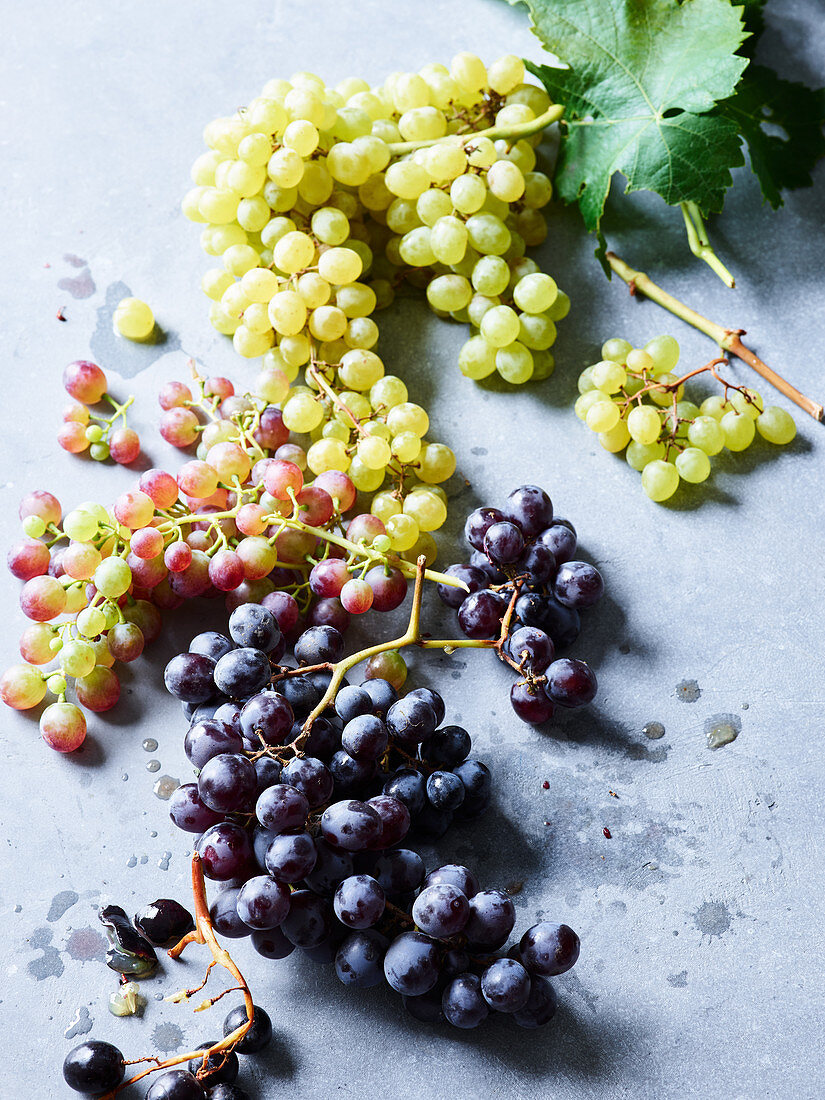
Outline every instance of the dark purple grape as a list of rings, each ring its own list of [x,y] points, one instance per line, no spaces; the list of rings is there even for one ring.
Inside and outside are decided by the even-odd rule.
[[[426,802],[426,782],[422,773],[414,769],[408,768],[400,768],[388,778],[383,787],[383,793],[404,803],[413,817],[420,813]]]
[[[208,1096],[208,1100],[252,1100],[250,1094],[245,1090],[233,1083],[221,1083],[211,1087]]]
[[[205,805],[200,798],[198,791],[197,783],[181,784],[172,794],[169,801],[169,814],[174,824],[179,828],[185,831],[199,834],[222,821],[222,815],[215,812]]]
[[[325,840],[334,847],[354,851],[366,849],[381,835],[382,829],[381,817],[370,805],[357,800],[347,800],[335,803],[325,810],[321,819],[321,831]]]
[[[419,854],[409,849],[392,849],[381,854],[375,863],[373,875],[388,895],[395,896],[412,892],[420,886],[424,877],[424,863]]]
[[[448,811],[456,810],[464,800],[465,790],[460,778],[451,772],[443,771],[435,771],[428,777],[426,787],[427,797],[431,805],[437,810]]]
[[[433,735],[419,746],[419,755],[421,759],[432,765],[450,768],[464,760],[468,755],[472,746],[470,735],[465,729],[456,725],[449,725],[435,731]]]
[[[537,674],[544,672],[555,656],[555,648],[551,639],[545,632],[535,627],[520,627],[510,635],[508,646],[510,656],[525,669]]]
[[[312,836],[307,832],[293,834],[281,834],[274,837],[267,851],[265,859],[267,871],[277,881],[283,883],[297,883],[313,870],[317,857],[317,853]]]
[[[500,631],[501,621],[506,609],[506,603],[500,595],[488,589],[483,589],[468,596],[461,605],[458,612],[458,620],[460,628],[465,635],[472,639],[483,639],[497,637]]]
[[[282,766],[280,762],[269,756],[262,756],[253,762],[256,774],[256,798],[267,788],[279,782],[281,776]]]
[[[467,971],[471,964],[470,958],[467,952],[461,948],[452,948],[445,952],[442,958],[442,975],[445,977],[454,977]]]
[[[312,947],[300,948],[304,956],[317,965],[329,965],[333,964],[339,948],[347,934],[347,930],[341,926],[335,926],[329,935],[320,943]]]
[[[372,927],[380,920],[385,908],[385,894],[379,883],[369,875],[360,874],[348,877],[340,883],[335,892],[333,904],[336,916],[347,928],[360,930]]]
[[[427,875],[424,881],[424,886],[428,887],[434,885],[449,884],[460,890],[468,899],[472,899],[479,891],[479,883],[477,877],[470,869],[463,865],[453,864],[447,864],[433,870]]]
[[[546,673],[545,691],[554,702],[565,707],[575,707],[588,704],[594,699],[597,692],[597,682],[595,674],[587,663],[578,659],[562,658],[552,663]]]
[[[290,899],[290,911],[280,927],[286,938],[297,947],[306,948],[316,947],[329,937],[332,930],[334,917],[329,902],[309,889],[300,889],[292,892]]]
[[[419,996],[427,992],[437,984],[439,973],[439,960],[437,947],[433,940],[418,932],[405,932],[398,936],[391,944],[384,958],[384,974],[389,985],[398,992],[406,996]]]
[[[511,492],[508,496],[504,511],[506,518],[519,526],[527,537],[538,535],[542,530],[549,526],[553,519],[553,509],[551,500],[544,490],[534,485],[525,485]]]
[[[256,931],[251,933],[251,941],[255,950],[265,958],[272,960],[280,960],[289,956],[295,949],[295,945],[288,940],[280,928],[276,928],[265,931]]]
[[[205,631],[195,636],[190,643],[189,652],[209,657],[215,662],[221,657],[235,648],[234,644],[231,639],[216,631]]]
[[[317,854],[317,859],[312,871],[305,878],[306,885],[317,893],[323,895],[332,895],[339,884],[354,873],[353,856],[347,851],[333,848],[320,838],[316,838],[315,843]]]
[[[433,689],[426,687],[420,687],[409,691],[405,697],[407,699],[421,699],[429,704],[432,708],[436,717],[436,723],[440,724],[443,720],[445,716],[446,710],[444,701],[441,695]]]
[[[226,753],[241,753],[243,746],[242,737],[228,726],[216,718],[212,718],[194,722],[187,731],[184,738],[184,751],[195,768],[200,769],[212,758]]]
[[[483,550],[475,550],[471,555],[469,564],[473,567],[481,571],[487,579],[485,585],[504,583],[507,579],[506,575],[491,562]]]
[[[442,992],[439,983],[422,995],[414,996],[402,996],[402,1002],[406,1010],[412,1017],[420,1022],[428,1024],[443,1024],[444,1018],[442,1007]]]
[[[589,563],[578,561],[567,561],[559,567],[554,583],[554,592],[559,602],[568,608],[583,609],[590,607],[601,599],[604,592],[604,581],[598,570]]]
[[[229,620],[229,632],[232,639],[238,647],[250,647],[268,654],[275,650],[281,640],[281,633],[277,620],[271,611],[259,604],[247,603],[239,606],[232,611]]]
[[[530,994],[524,1007],[513,1014],[514,1022],[524,1028],[533,1029],[544,1025],[550,1021],[555,1014],[557,1005],[557,997],[555,991],[550,982],[537,975],[531,975],[531,981]]]
[[[524,550],[524,537],[520,528],[511,522],[503,521],[492,525],[487,531],[484,540],[484,551],[492,562],[497,566],[501,566],[513,563],[520,558]]]
[[[537,627],[549,635],[557,649],[569,646],[577,639],[580,629],[580,621],[578,613],[575,609],[563,606],[553,596],[545,596],[533,593],[525,593],[516,600],[515,614],[524,625]]]
[[[292,709],[282,694],[271,690],[266,690],[255,695],[244,704],[240,714],[240,725],[243,736],[252,741],[272,746],[280,746],[287,743],[291,732],[294,717]]]
[[[504,958],[494,961],[483,973],[481,979],[481,988],[484,998],[490,1007],[500,1012],[509,1013],[517,1012],[525,1006],[529,998],[531,985],[530,976],[522,965],[514,959]]]
[[[155,1078],[145,1095],[145,1100],[206,1100],[207,1095],[204,1088],[193,1075],[186,1070],[172,1069]]]
[[[258,798],[255,809],[257,819],[264,828],[275,835],[286,831],[304,829],[310,808],[305,795],[295,787],[288,784],[278,783],[264,790]]]
[[[557,570],[556,559],[550,550],[538,541],[527,547],[515,566],[516,572],[520,574],[525,573],[529,574],[528,585],[543,585],[555,575]]]
[[[451,825],[455,815],[453,811],[437,809],[427,802],[422,810],[415,819],[415,832],[427,841],[437,840],[445,834]]]
[[[446,1020],[455,1027],[462,1029],[471,1029],[477,1027],[489,1014],[489,1007],[482,994],[480,980],[476,974],[464,973],[455,977],[444,990],[442,997],[442,1008]]]
[[[331,718],[321,717],[315,718],[303,746],[303,751],[316,758],[330,757],[340,746],[340,730]],[[294,723],[289,738],[294,741],[302,732],[302,725],[299,721]]]
[[[214,668],[214,682],[218,689],[232,699],[245,699],[260,691],[268,685],[271,677],[271,667],[267,655],[256,649],[246,647],[233,650],[220,658]]]
[[[312,665],[338,661],[343,654],[344,642],[341,633],[333,627],[320,625],[311,627],[305,631],[296,642],[294,648],[295,658],[300,665]]]
[[[257,792],[257,777],[254,766],[247,757],[237,753],[216,755],[203,766],[198,778],[198,789],[200,797],[204,804],[217,812],[228,813],[239,813],[251,809]]]
[[[269,845],[274,838],[278,834],[265,829],[259,824],[254,824],[252,832],[252,843],[255,862],[261,870],[266,870],[265,857]]]
[[[456,766],[453,770],[454,774],[459,776],[465,788],[465,799],[460,809],[460,817],[473,816],[481,812],[489,803],[492,791],[492,780],[489,768],[480,761],[469,759]]]
[[[125,1078],[125,1064],[123,1055],[119,1049],[112,1044],[98,1040],[89,1040],[73,1048],[66,1056],[63,1063],[63,1077],[69,1087],[88,1096],[100,1096],[118,1086]]]
[[[322,805],[328,801],[333,791],[334,783],[332,775],[327,767],[318,758],[308,757],[294,757],[284,768],[282,772],[282,781],[295,787],[305,795],[312,809]]]
[[[370,762],[380,759],[387,747],[389,736],[387,727],[381,719],[370,713],[363,713],[347,721],[341,736],[342,748],[352,757]],[[351,691],[360,689],[349,688],[345,690]],[[362,693],[370,704],[369,697]]]
[[[550,977],[564,973],[574,966],[580,954],[580,941],[578,935],[567,925],[543,921],[529,928],[524,934],[519,944],[519,956],[524,966],[530,973]]]
[[[272,879],[269,875],[261,875],[249,879],[240,889],[236,903],[238,914],[242,921],[254,930],[268,930],[279,926],[289,911],[290,903],[290,892],[288,888]]]
[[[362,793],[369,782],[375,775],[377,765],[374,760],[360,760],[353,757],[342,748],[334,753],[329,764],[329,769],[334,781],[335,792],[340,795]]]
[[[205,1062],[202,1056],[192,1059],[188,1064],[189,1072],[194,1075],[202,1073],[198,1079],[201,1085],[207,1088],[222,1083],[232,1083],[236,1078],[239,1071],[239,1061],[237,1055],[232,1051],[221,1050],[207,1056]],[[203,1051],[207,1050],[215,1045],[216,1040],[210,1040],[199,1043],[194,1049]]]
[[[407,581],[403,574],[396,568],[392,567],[387,570],[382,564],[369,569],[364,578],[373,590],[374,595],[372,609],[381,612],[390,612],[402,604],[407,594]]]
[[[389,939],[373,929],[354,932],[347,936],[340,945],[335,957],[335,967],[337,976],[343,984],[361,989],[371,988],[381,983],[384,977],[383,960],[389,945]]]
[[[496,508],[480,507],[469,514],[466,519],[464,530],[465,540],[476,550],[484,550],[484,538],[489,528],[494,524],[501,521],[505,518],[503,513]]]
[[[248,868],[252,858],[251,845],[246,831],[240,826],[231,822],[221,822],[206,830],[197,842],[196,849],[201,859],[205,876],[213,880],[222,881],[242,876]]]
[[[387,681],[380,678],[365,681],[359,686],[370,696],[373,712],[384,719],[392,704],[398,700],[398,694],[394,687]]]
[[[556,518],[553,524],[546,528],[539,537],[539,542],[552,552],[558,565],[573,559],[577,548],[577,537],[572,525],[567,521]]]
[[[382,850],[389,848],[400,842],[409,831],[411,822],[411,815],[406,805],[398,799],[385,795],[378,795],[369,799],[367,803],[381,818],[382,826],[381,834],[371,843],[372,848]]]
[[[167,691],[181,701],[198,704],[208,701],[215,693],[215,683],[213,675],[216,664],[211,658],[202,655],[186,653],[174,657],[166,666],[164,673],[164,681]]]
[[[240,734],[240,713],[241,707],[238,703],[231,701],[227,701],[222,703],[217,709],[212,717],[222,722],[235,732]]]
[[[507,894],[499,890],[487,890],[476,893],[470,900],[470,912],[469,919],[464,931],[469,942],[476,947],[488,950],[498,950],[507,940],[515,924],[515,908],[511,899]]]
[[[277,690],[289,703],[296,718],[305,719],[321,699],[321,693],[311,681],[306,676],[289,676],[277,682]]]
[[[530,724],[538,725],[550,720],[553,716],[555,711],[555,704],[540,687],[526,680],[521,679],[512,683],[510,691],[510,700],[514,711],[521,720]]]
[[[457,934],[463,930],[469,917],[469,901],[463,892],[452,884],[443,883],[425,887],[417,897],[412,908],[412,917],[418,927],[425,934],[437,939],[449,937]]]
[[[369,695],[363,688],[354,685],[350,685],[338,692],[334,705],[337,714],[345,724],[360,716],[371,715],[373,710],[372,700]]]
[[[247,1054],[257,1053],[268,1045],[272,1036],[272,1025],[269,1015],[257,1005],[253,1005],[253,1015],[252,1024],[241,1040],[236,1043],[234,1049],[240,1053]],[[244,1025],[248,1019],[246,1006],[242,1004],[229,1012],[223,1023],[223,1034],[225,1038]]]
[[[194,921],[189,911],[174,899],[159,899],[144,907],[135,917],[133,923],[140,933],[154,946],[169,947],[175,944],[185,935],[195,927]]]
[[[308,627],[332,628],[342,635],[346,632],[351,620],[351,615],[343,606],[338,597],[324,597],[314,602],[310,608],[306,621]]]
[[[242,921],[237,911],[237,899],[240,892],[240,887],[230,886],[218,893],[210,905],[210,919],[216,932],[226,938],[240,939],[249,936],[251,931],[250,927]]]
[[[419,697],[409,695],[400,699],[390,707],[385,721],[390,735],[407,744],[421,742],[435,731],[438,721],[435,711],[429,701]]]
[[[467,586],[467,590],[442,583],[437,584],[438,594],[444,604],[457,610],[468,594],[483,588],[489,583],[486,575],[481,569],[469,564],[458,563],[449,566],[444,570],[445,574],[463,582]]]

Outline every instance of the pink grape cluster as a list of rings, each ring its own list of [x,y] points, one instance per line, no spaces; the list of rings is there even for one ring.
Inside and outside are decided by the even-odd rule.
[[[58,433],[58,441],[61,447],[70,453],[79,454],[88,450],[91,458],[99,462],[111,458],[118,464],[127,465],[135,461],[140,453],[140,440],[137,432],[127,426],[125,411],[133,401],[131,397],[122,406],[108,395],[108,383],[104,371],[92,361],[80,360],[71,363],[64,369],[63,380],[64,388],[74,400],[63,409],[63,425]],[[116,411],[108,417],[92,414],[88,406],[97,404],[105,399]],[[123,425],[115,427],[121,420]]]

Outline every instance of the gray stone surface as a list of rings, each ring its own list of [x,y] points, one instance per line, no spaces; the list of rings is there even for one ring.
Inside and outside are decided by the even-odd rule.
[[[821,786],[822,429],[801,416],[798,442],[780,453],[764,445],[718,463],[712,481],[659,508],[642,496],[638,476],[595,444],[570,409],[577,373],[610,334],[640,341],[667,329],[680,336],[689,365],[710,358],[710,344],[603,279],[574,214],[555,208],[541,261],[573,295],[573,310],[560,331],[557,377],[514,394],[465,382],[454,363],[463,335],[409,300],[381,318],[381,351],[460,455],[443,560],[451,558],[462,513],[526,480],[541,482],[578,526],[586,552],[604,571],[610,595],[589,618],[575,652],[595,663],[602,686],[596,707],[542,732],[520,726],[506,700],[510,675],[488,655],[418,656],[413,677],[446,690],[450,716],[467,724],[496,777],[496,806],[488,821],[452,831],[437,847],[441,859],[467,860],[489,885],[525,882],[516,900],[521,929],[543,915],[568,920],[583,936],[582,962],[558,983],[563,1003],[555,1027],[536,1034],[495,1022],[470,1035],[433,1031],[408,1018],[390,992],[350,995],[329,971],[295,958],[270,964],[239,948],[257,997],[274,1015],[277,1042],[244,1072],[255,1096],[476,1098],[810,1098],[823,1095],[817,1048],[823,1025]],[[311,68],[333,82],[354,73],[371,80],[470,48],[490,60],[503,50],[538,55],[522,13],[492,0],[334,4],[98,3],[7,5],[4,33],[4,263],[0,269],[3,546],[16,537],[16,500],[27,489],[46,485],[68,505],[93,497],[110,501],[134,476],[64,455],[56,446],[63,363],[91,353],[112,374],[116,393],[136,392],[135,420],[153,463],[175,460],[151,429],[158,383],[185,375],[188,356],[239,379],[249,372],[206,323],[196,232],[177,211],[205,121],[248,100],[268,77]],[[218,1033],[222,1012],[210,1020],[155,998],[198,979],[199,953],[143,986],[150,1000],[142,1020],[115,1020],[105,1006],[114,982],[101,961],[104,944],[94,910],[107,900],[133,909],[155,896],[186,897],[188,840],[172,829],[145,765],[156,757],[167,775],[183,778],[182,722],[159,679],[163,664],[218,607],[170,616],[163,640],[125,676],[125,699],[108,721],[94,718],[84,753],[64,759],[39,743],[35,718],[2,711],[3,824],[0,923],[3,957],[1,1099],[64,1097],[60,1059],[83,1034],[114,1040],[132,1057],[180,1049]],[[823,397],[822,171],[816,189],[794,194],[780,215],[762,209],[754,181],[743,174],[712,234],[740,282],[730,293],[688,255],[677,215],[638,197],[611,210],[612,245],[712,317],[749,329],[761,354],[806,390]],[[783,72],[821,82],[825,37],[816,0],[771,4],[768,56]],[[169,338],[164,346],[136,347],[113,338],[112,307],[127,290],[149,300]],[[16,607],[17,582],[4,574],[0,594],[6,615],[0,657],[11,663],[24,619]],[[714,753],[705,746],[705,723],[722,713],[742,719],[739,739]],[[665,737],[650,741],[641,731],[650,720],[664,723]],[[694,679],[702,693],[690,703],[675,688]],[[147,735],[161,743],[152,757],[140,747]],[[431,599],[429,620],[446,630]],[[730,374],[753,383],[744,366]]]

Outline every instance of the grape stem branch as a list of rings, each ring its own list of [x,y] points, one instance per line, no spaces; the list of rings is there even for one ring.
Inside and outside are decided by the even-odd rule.
[[[684,202],[679,205],[684,218],[690,248],[692,253],[707,264],[718,276],[724,284],[730,288],[735,288],[735,280],[733,276],[716,254],[709,241],[703,217],[697,204],[692,202]]]
[[[741,338],[746,330],[726,328],[710,320],[681,302],[651,280],[648,275],[633,268],[613,252],[607,251],[606,257],[611,269],[627,283],[631,293],[644,296],[707,335],[721,347],[745,362],[767,381],[816,420],[822,422],[825,412],[822,405],[803,394],[766,364],[758,356],[742,343]]]
[[[493,141],[500,139],[510,141],[523,139],[541,131],[562,118],[565,108],[561,105],[552,105],[547,111],[530,121],[511,125],[497,126],[469,133],[460,137],[460,144],[466,145],[481,138],[487,138]],[[401,156],[425,148],[454,141],[457,135],[448,135],[444,137],[417,141],[390,143],[388,147],[391,157]]]

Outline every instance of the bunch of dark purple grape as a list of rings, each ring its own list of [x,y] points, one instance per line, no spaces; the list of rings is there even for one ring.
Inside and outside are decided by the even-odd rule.
[[[574,559],[578,540],[572,522],[554,515],[551,499],[542,488],[527,484],[510,493],[503,509],[481,507],[470,513],[465,524],[465,536],[472,550],[469,562],[449,566],[444,572],[465,582],[470,595],[457,588],[439,584],[438,591],[444,603],[457,610],[459,627],[471,639],[501,639],[499,653],[519,674],[509,693],[514,711],[522,720],[536,725],[552,718],[557,706],[576,707],[592,702],[598,688],[594,672],[584,661],[555,655],[575,642],[580,632],[580,612],[596,603],[605,591],[599,571],[591,564]],[[512,599],[512,615],[503,626]]]

